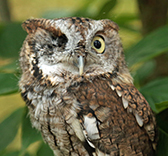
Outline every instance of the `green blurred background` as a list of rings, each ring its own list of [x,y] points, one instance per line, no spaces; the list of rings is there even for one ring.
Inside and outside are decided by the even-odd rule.
[[[19,0],[0,0],[0,139],[0,155],[5,156],[35,156],[52,155],[52,153],[48,147],[41,140],[41,135],[31,128],[29,118],[27,118],[27,110],[23,101],[19,93],[18,84],[20,74],[18,57],[20,49],[26,34],[22,29],[21,24],[23,21],[29,18],[55,18],[69,16],[90,17],[88,18],[98,19],[107,18],[116,22],[120,28],[119,32],[125,51],[126,59],[128,63],[128,66],[134,79],[135,85],[145,97],[148,101],[152,109],[156,115],[157,122],[159,127],[160,138],[156,156],[168,156],[168,90],[168,28],[167,24],[168,20],[168,0],[96,0],[68,0],[31,0],[27,1]]]

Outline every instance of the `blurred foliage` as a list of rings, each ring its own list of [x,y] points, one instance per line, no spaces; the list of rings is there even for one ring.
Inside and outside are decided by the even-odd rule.
[[[128,65],[132,72],[136,86],[145,97],[148,101],[152,109],[156,115],[156,119],[158,124],[159,130],[160,139],[158,145],[158,149],[157,156],[168,156],[168,114],[168,77],[159,77],[156,79],[151,81],[147,81],[151,75],[155,72],[156,64],[154,58],[168,51],[168,43],[167,45],[168,37],[168,25],[159,29],[148,35],[137,43],[126,50],[126,58]],[[31,128],[31,124],[29,119],[27,116],[28,108],[19,108],[12,113],[4,120],[0,124],[0,132],[1,136],[0,143],[0,155],[5,156],[31,156],[27,149],[29,146],[38,141],[39,145],[36,150],[36,155],[39,156],[53,155],[48,145],[44,144],[42,140],[41,136],[36,130]],[[18,92],[18,84],[19,76],[18,63],[19,51],[26,34],[21,27],[21,23],[11,23],[7,24],[0,24],[0,57],[6,59],[10,59],[10,63],[0,67],[0,95],[4,95],[11,94]],[[46,12],[43,15],[43,17],[48,18],[52,18],[68,16],[79,16],[88,17],[96,19],[107,18],[111,19],[111,12],[115,7],[117,3],[117,0],[109,1],[103,1],[99,8],[93,13],[89,8],[94,5],[95,0],[93,1],[86,1],[82,8],[80,8],[76,11],[69,11],[61,10]],[[136,31],[139,33],[141,31],[136,29],[129,23],[134,21],[139,20],[137,16],[126,14],[113,19],[122,28],[126,29],[130,31]],[[20,150],[12,151],[8,151],[7,148],[14,139],[20,127],[21,131],[21,140],[22,144]]]

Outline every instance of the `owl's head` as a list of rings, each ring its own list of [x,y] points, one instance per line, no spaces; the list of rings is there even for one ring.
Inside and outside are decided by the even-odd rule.
[[[50,19],[32,19],[28,20],[23,23],[23,28],[27,31],[28,35],[23,45],[20,56],[21,67],[23,72],[27,72],[34,77],[41,79],[48,79],[53,83],[57,81],[63,81],[61,77],[65,79],[68,77],[79,76],[90,76],[108,74],[112,75],[117,73],[124,74],[129,74],[125,63],[123,51],[122,47],[118,33],[118,26],[113,22],[109,20],[93,20],[86,18],[71,17],[73,18],[65,18],[49,20]]]

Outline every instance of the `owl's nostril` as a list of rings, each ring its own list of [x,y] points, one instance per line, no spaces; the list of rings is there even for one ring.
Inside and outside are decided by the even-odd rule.
[[[83,57],[84,59],[85,55],[77,55],[77,58],[82,57]]]

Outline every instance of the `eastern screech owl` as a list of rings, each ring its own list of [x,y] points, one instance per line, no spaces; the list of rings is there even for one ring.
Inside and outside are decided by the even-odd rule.
[[[123,50],[118,33],[118,26],[113,21],[107,20],[94,20],[86,18],[71,17],[73,18],[47,19],[32,19],[28,20],[23,23],[23,28],[27,31],[28,35],[23,44],[20,55],[20,66],[22,71],[22,75],[19,83],[21,94],[27,105],[32,125],[40,131],[44,139],[49,145],[56,156],[70,155],[75,156],[142,156],[153,155],[156,147],[156,125],[154,117],[150,107],[146,100],[134,86],[125,62]]]

